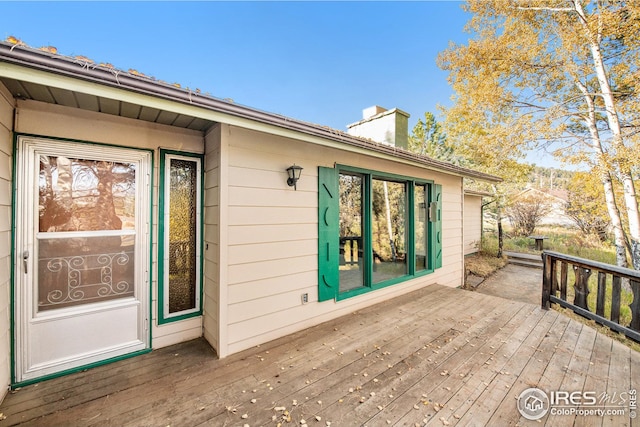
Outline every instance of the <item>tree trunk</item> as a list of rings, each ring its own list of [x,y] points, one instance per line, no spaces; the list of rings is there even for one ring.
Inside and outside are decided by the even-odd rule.
[[[388,190],[388,186],[386,181],[384,181],[383,186],[385,202],[386,215],[387,223],[387,229],[388,233],[392,259],[395,262],[397,258],[396,250],[392,230],[392,225],[390,207],[389,197]]]
[[[626,254],[626,241],[623,230],[618,208],[615,199],[612,181],[610,173],[604,171],[601,175],[601,179],[603,186],[606,204],[612,223],[613,230],[616,249],[616,264],[621,267],[628,267],[628,264]]]
[[[502,259],[503,255],[504,239],[502,223],[502,211],[501,200],[496,187],[493,185],[493,190],[494,196],[496,203],[497,228],[498,234],[498,246],[497,257]]]
[[[593,61],[605,109],[608,125],[613,137],[613,145],[617,153],[625,152],[620,122],[615,101],[608,78],[607,72],[600,48],[601,34],[594,34],[590,29],[582,5],[578,0],[573,0],[574,6],[588,38]],[[620,159],[616,159],[616,163],[619,168],[620,177],[622,182],[631,242],[631,253],[634,269],[640,270],[640,214],[636,197],[634,183],[628,167],[621,163]]]
[[[620,267],[628,267],[626,255],[626,240],[620,215],[620,211],[615,200],[615,195],[611,175],[609,171],[611,166],[606,162],[605,152],[600,139],[600,134],[597,126],[594,100],[586,87],[580,80],[576,78],[575,83],[577,87],[582,93],[588,108],[588,114],[584,118],[585,123],[589,131],[591,138],[591,145],[596,155],[597,163],[597,167],[600,171],[600,177],[603,187],[607,209],[612,224],[616,249],[616,264]]]
[[[503,237],[502,216],[501,218],[500,208],[498,208],[497,220],[498,236],[498,248],[497,257],[502,259],[503,255],[504,237]]]
[[[630,173],[624,172],[621,177],[623,185],[625,202],[628,217],[631,245],[631,256],[633,268],[640,271],[640,215],[638,209],[638,202],[636,196],[635,186]]]

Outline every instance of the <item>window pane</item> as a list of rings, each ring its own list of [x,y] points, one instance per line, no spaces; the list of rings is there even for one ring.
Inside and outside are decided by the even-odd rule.
[[[178,159],[170,159],[169,186],[169,220],[168,247],[169,263],[168,267],[169,301],[169,313],[174,313],[196,308],[197,294],[197,274],[198,270],[197,243],[198,220],[197,215],[198,170],[196,161]]]
[[[340,292],[356,289],[364,286],[363,229],[363,180],[362,176],[341,174],[339,180],[340,202],[340,218],[339,225],[340,231],[339,286]]]
[[[415,212],[414,230],[415,252],[415,271],[423,271],[428,269],[427,254],[427,200],[426,195],[427,185],[416,185],[414,190]]]
[[[406,237],[406,184],[402,183],[374,179],[372,183],[373,187],[372,214],[372,239],[373,261],[373,283],[379,283],[383,281],[402,276],[407,274],[407,265],[406,254],[407,250]]]
[[[42,156],[40,158],[39,185],[39,232],[48,232],[115,230],[135,230],[135,164],[93,160],[88,160],[58,156]]]

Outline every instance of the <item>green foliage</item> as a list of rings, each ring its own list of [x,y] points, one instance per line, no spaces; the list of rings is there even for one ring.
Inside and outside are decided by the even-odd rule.
[[[549,250],[609,264],[616,265],[615,247],[608,242],[601,242],[597,239],[585,237],[579,230],[561,227],[540,227],[539,232],[548,238],[544,242],[544,250]],[[517,236],[512,236],[508,232],[504,242],[504,250],[508,251],[538,254],[541,252],[535,250],[534,240],[527,237]],[[497,247],[497,235],[493,232],[484,232],[482,246],[487,251],[495,251]]]
[[[347,237],[362,237],[362,177],[355,175],[340,174],[339,179],[340,208],[339,212],[340,236]]]
[[[457,154],[452,146],[447,143],[447,138],[442,126],[431,112],[424,112],[424,121],[420,118],[415,125],[409,138],[409,150],[418,154],[460,165],[466,164],[464,157]]]
[[[404,184],[396,183],[374,179],[372,183],[373,185],[372,198],[372,244],[374,252],[385,261],[391,260],[395,261],[398,256],[406,254],[406,220],[406,193]]]

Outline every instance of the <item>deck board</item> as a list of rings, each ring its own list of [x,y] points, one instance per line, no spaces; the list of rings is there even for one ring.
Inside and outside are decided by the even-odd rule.
[[[305,419],[309,426],[348,426],[545,425],[549,426],[580,425],[631,425],[628,416],[586,417],[545,415],[539,422],[526,420],[517,410],[516,399],[525,388],[536,387],[546,390],[591,391],[620,394],[638,386],[640,379],[640,355],[627,347],[555,311],[543,311],[535,305],[434,285],[219,360],[205,341],[199,339],[82,372],[28,386],[8,395],[0,408],[6,418],[0,425],[45,426],[255,426],[298,425]]]

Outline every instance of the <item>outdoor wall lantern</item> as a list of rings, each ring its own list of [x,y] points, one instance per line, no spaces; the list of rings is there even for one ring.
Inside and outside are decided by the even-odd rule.
[[[296,184],[300,177],[302,172],[303,168],[294,164],[286,169],[288,174],[287,184],[290,186],[294,186],[294,189],[297,190]]]

